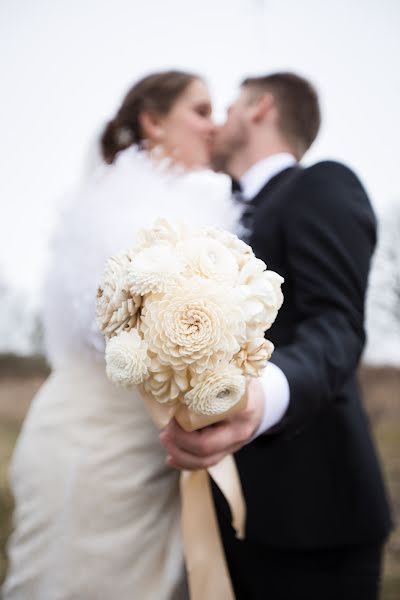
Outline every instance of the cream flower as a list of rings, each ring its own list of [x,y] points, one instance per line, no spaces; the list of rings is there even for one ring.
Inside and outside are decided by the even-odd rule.
[[[202,229],[202,233],[206,236],[216,240],[221,243],[233,253],[240,269],[254,256],[254,252],[250,246],[238,238],[236,235],[218,227],[212,227],[210,226]]]
[[[144,386],[145,391],[152,395],[158,402],[162,403],[173,402],[179,399],[189,388],[189,375],[187,369],[179,370],[175,370],[170,366],[161,364],[155,356],[151,360],[150,373],[148,379],[145,379]]]
[[[283,303],[284,299],[283,292],[282,294],[281,286],[284,282],[284,278],[277,273],[271,270],[267,270],[265,273],[265,276],[274,289],[275,297],[275,305],[278,311],[280,309]]]
[[[184,396],[184,401],[188,408],[197,414],[204,415],[217,415],[225,413],[235,405],[240,400],[244,393],[246,381],[240,370],[236,367],[232,365],[227,365],[215,372],[208,372],[201,378],[196,377],[191,381],[193,388]]]
[[[218,241],[213,239],[208,239],[204,236],[182,241],[176,245],[177,252],[181,255],[187,267],[186,273],[193,274],[209,279],[213,279],[229,285],[235,284],[237,279],[239,269],[234,255],[225,245]]]
[[[254,293],[263,296],[264,299],[268,306],[276,306],[278,310],[282,306],[283,300],[283,295],[281,290],[281,286],[284,281],[284,279],[274,271],[267,270],[266,265],[263,261],[254,257],[246,263],[246,264],[241,270],[239,276],[239,284],[251,286]]]
[[[147,378],[150,365],[150,358],[147,352],[148,348],[147,344],[141,337],[135,328],[128,332],[122,332],[110,339],[107,344],[105,353],[106,363],[106,372],[111,381],[117,384],[128,388],[136,384],[141,384]]]
[[[160,243],[144,249],[133,257],[129,266],[127,276],[127,285],[132,296],[164,291],[171,285],[177,281],[184,268],[184,263],[182,259],[177,256],[172,246],[166,243]]]
[[[197,372],[214,368],[222,358],[229,361],[239,350],[243,340],[244,342],[245,323],[242,312],[230,288],[221,287],[215,282],[198,278],[185,280],[178,286],[173,287],[163,295],[151,295],[146,301],[141,318],[141,326],[144,337],[148,342],[150,350],[158,357],[161,363],[169,365],[178,370],[190,365]]]
[[[239,284],[246,285],[250,285],[264,272],[265,272],[267,267],[264,261],[253,256],[248,259],[241,269],[238,280]]]
[[[283,295],[281,290],[281,286],[284,280],[281,276],[274,272],[268,270],[259,275],[250,286],[253,298],[255,298],[263,304],[263,313],[260,317],[263,323],[265,323],[266,329],[270,328],[277,316],[279,310],[283,302]]]
[[[233,363],[246,374],[255,377],[259,377],[266,366],[268,361],[271,356],[275,346],[270,341],[263,338],[255,338],[250,340],[244,345],[241,348],[238,354],[233,358]]]
[[[141,298],[138,294],[132,297],[126,284],[126,274],[131,262],[131,256],[130,252],[123,252],[108,259],[102,279],[97,292],[96,303],[96,315],[98,326],[107,339],[123,330],[129,330],[136,325],[139,309],[141,305]]]
[[[263,332],[271,327],[277,316],[279,310],[283,302],[283,295],[281,289],[281,284],[285,281],[282,277],[273,271],[265,270],[265,262],[254,258],[248,262],[239,275],[239,280],[242,282],[239,288],[242,300],[247,326],[247,334],[253,336],[256,330]]]
[[[146,248],[163,241],[167,242],[173,245],[177,244],[181,240],[189,238],[192,234],[192,229],[184,223],[180,222],[171,222],[164,218],[158,218],[151,227],[139,230],[137,237],[137,245],[134,250],[140,250]]]

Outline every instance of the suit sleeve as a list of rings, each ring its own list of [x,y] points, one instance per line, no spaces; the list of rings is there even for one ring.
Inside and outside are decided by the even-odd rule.
[[[336,163],[322,163],[305,171],[298,184],[295,195],[288,202],[284,219],[284,233],[287,252],[288,272],[298,322],[292,342],[275,350],[271,361],[279,366],[288,379],[290,391],[290,403],[281,427],[296,434],[329,402],[337,400],[347,380],[354,375],[365,342],[364,323],[364,301],[371,256],[374,248],[376,236],[375,218],[364,189],[354,174],[347,168]]]

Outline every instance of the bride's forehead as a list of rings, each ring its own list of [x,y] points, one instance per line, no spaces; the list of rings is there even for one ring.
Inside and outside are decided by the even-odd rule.
[[[206,102],[210,103],[210,94],[207,86],[201,79],[196,79],[191,82],[185,91],[183,97],[188,100],[192,100]]]

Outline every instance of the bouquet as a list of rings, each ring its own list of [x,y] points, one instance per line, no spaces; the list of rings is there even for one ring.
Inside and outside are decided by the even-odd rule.
[[[246,378],[260,376],[273,351],[273,345],[263,334],[273,323],[283,302],[281,287],[283,277],[267,269],[264,262],[256,258],[251,248],[234,235],[216,227],[197,228],[159,218],[151,228],[140,230],[136,245],[108,259],[97,294],[96,309],[97,322],[106,339],[106,372],[111,381],[126,388],[139,385],[142,392],[160,406],[168,407],[184,428],[189,430],[214,422],[240,408],[246,386]]]

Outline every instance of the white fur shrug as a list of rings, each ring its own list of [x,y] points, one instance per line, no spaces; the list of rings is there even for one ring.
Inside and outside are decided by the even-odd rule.
[[[212,224],[232,230],[236,215],[230,199],[230,185],[227,177],[207,171],[173,174],[151,160],[145,152],[132,147],[119,155],[115,163],[111,166],[101,165],[70,199],[61,219],[53,244],[51,263],[45,287],[44,310],[45,343],[48,357],[53,367],[62,366],[70,360],[89,356],[96,360],[103,360],[104,342],[95,321],[95,297],[106,259],[111,255],[134,244],[137,230],[152,223],[158,216],[204,225]]]

